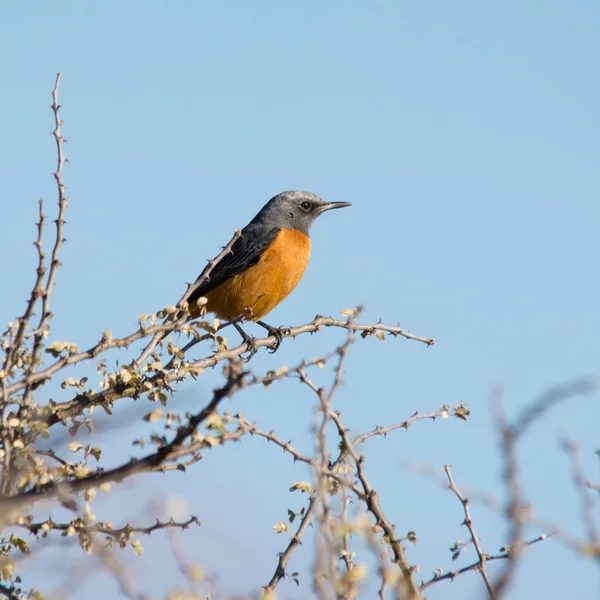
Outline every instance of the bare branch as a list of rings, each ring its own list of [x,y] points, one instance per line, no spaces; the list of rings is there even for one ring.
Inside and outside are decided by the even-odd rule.
[[[177,522],[172,519],[168,521],[162,522],[157,519],[155,523],[147,527],[126,525],[120,528],[116,529],[102,522],[90,524],[82,524],[78,518],[69,523],[55,523],[50,517],[47,521],[42,521],[29,523],[24,519],[7,524],[11,527],[18,527],[23,528],[36,537],[42,533],[50,531],[59,531],[63,532],[73,530],[84,529],[90,533],[99,533],[110,537],[118,541],[124,535],[128,535],[132,533],[136,533],[150,536],[154,532],[160,530],[174,528],[187,529],[193,524],[200,526],[200,521],[197,517],[191,516],[187,521]]]
[[[433,577],[429,580],[420,584],[420,590],[422,591],[441,581],[448,580],[453,581],[458,576],[471,571],[476,572],[480,566],[480,560],[457,570],[444,573],[442,572],[435,573]],[[490,562],[498,560],[510,560],[511,556],[511,552],[503,552],[497,555],[487,556],[486,562]],[[527,547],[546,540],[547,536],[542,534],[536,538],[526,542],[523,544]]]
[[[385,437],[389,432],[399,429],[403,429],[407,430],[412,423],[418,420],[426,419],[430,419],[434,421],[437,417],[446,418],[451,414],[456,415],[456,409],[465,409],[462,402],[452,406],[445,405],[433,412],[422,414],[417,411],[409,418],[402,422],[385,427],[376,426],[372,431],[359,435],[354,440],[354,446],[358,445],[370,438],[377,436],[381,436]]]
[[[150,600],[147,595],[138,591],[132,582],[122,562],[117,559],[113,550],[98,545],[95,553],[101,560],[118,584],[122,594],[131,600]]]
[[[598,533],[594,517],[594,503],[588,492],[589,485],[586,482],[585,476],[582,465],[579,447],[574,443],[568,440],[564,440],[563,447],[571,462],[573,481],[576,490],[580,498],[582,515],[581,515],[583,524],[586,529],[590,545],[593,547],[598,547]]]
[[[372,487],[366,475],[364,465],[365,457],[359,455],[349,437],[337,412],[331,412],[330,416],[337,428],[343,443],[356,465],[358,479],[361,483],[364,493],[364,500],[368,509],[374,516],[378,524],[383,530],[388,539],[394,555],[394,562],[401,568],[406,588],[406,598],[420,598],[421,595],[414,579],[413,570],[407,559],[394,527],[388,520],[381,507],[378,494]]]
[[[56,234],[50,260],[50,265],[42,296],[42,313],[36,329],[37,333],[33,336],[33,344],[29,375],[35,372],[40,364],[41,354],[44,345],[45,333],[52,315],[50,311],[50,301],[60,263],[59,258],[60,248],[65,241],[64,234],[64,217],[69,201],[65,194],[66,188],[63,181],[63,168],[66,161],[63,149],[65,140],[62,134],[61,128],[63,124],[59,112],[60,106],[58,100],[58,92],[62,73],[58,73],[52,95],[53,102],[51,107],[53,111],[55,122],[55,127],[52,133],[56,142],[57,154],[57,168],[53,175],[57,184],[58,200],[58,214],[55,221],[56,229]],[[30,402],[32,390],[29,385],[24,401],[25,405]]]
[[[293,552],[301,543],[302,537],[308,528],[313,518],[316,504],[315,499],[311,498],[307,509],[302,517],[299,525],[296,531],[285,550],[285,551],[279,554],[278,564],[272,577],[268,584],[264,587],[265,595],[274,591],[279,582],[286,577],[286,567]]]
[[[43,247],[43,235],[45,222],[45,218],[43,212],[43,201],[39,200],[39,220],[37,224],[37,238],[34,243],[38,253],[38,266],[36,270],[36,280],[32,289],[30,296],[24,315],[18,320],[18,324],[16,332],[5,355],[2,369],[3,375],[0,379],[5,383],[15,363],[16,354],[20,351],[28,324],[33,314],[34,309],[38,299],[43,295],[43,280],[46,272],[45,263],[45,253]],[[10,330],[5,332],[4,336],[9,336]]]
[[[553,407],[558,404],[579,395],[587,395],[593,393],[597,387],[596,381],[589,379],[580,379],[556,386],[543,393],[539,398],[524,409],[514,422],[512,428],[515,439],[520,438],[533,423]]]
[[[506,514],[510,523],[510,538],[509,547],[511,554],[511,559],[496,581],[494,587],[497,598],[501,598],[508,588],[514,575],[522,547],[521,539],[524,523],[526,517],[524,504],[522,500],[520,485],[518,477],[518,467],[515,443],[517,437],[513,429],[508,425],[505,415],[500,391],[498,391],[493,404],[497,426],[500,433],[504,471],[503,478],[508,492],[509,498]]]
[[[477,570],[481,574],[487,589],[489,595],[492,600],[495,600],[496,596],[494,589],[488,575],[485,564],[490,555],[483,553],[470,515],[469,502],[468,498],[463,497],[460,491],[457,487],[452,477],[450,465],[445,465],[444,470],[448,478],[449,484],[449,488],[461,502],[463,507],[465,518],[463,523],[468,529],[479,560]]]

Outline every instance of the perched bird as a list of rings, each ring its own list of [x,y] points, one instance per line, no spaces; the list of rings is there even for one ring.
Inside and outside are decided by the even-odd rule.
[[[346,202],[326,202],[316,195],[305,191],[285,191],[272,198],[242,231],[240,236],[233,245],[230,253],[226,255],[215,265],[208,278],[188,298],[190,314],[194,318],[206,312],[214,312],[220,319],[231,320],[245,314],[244,319],[255,321],[281,340],[281,332],[260,320],[291,293],[302,277],[309,262],[311,245],[309,234],[310,227],[319,216],[328,210],[352,206]],[[237,329],[245,341],[251,343],[252,339],[235,323]],[[203,296],[208,300],[201,308],[196,301]]]

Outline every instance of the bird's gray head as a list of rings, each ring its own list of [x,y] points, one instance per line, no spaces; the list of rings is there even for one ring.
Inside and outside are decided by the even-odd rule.
[[[326,202],[316,195],[306,191],[285,191],[272,198],[252,220],[251,224],[260,223],[279,228],[296,229],[308,234],[311,226],[318,216],[328,210],[352,205],[346,202]]]

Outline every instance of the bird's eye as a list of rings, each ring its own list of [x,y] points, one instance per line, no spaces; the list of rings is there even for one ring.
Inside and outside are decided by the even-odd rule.
[[[311,209],[312,205],[312,204],[310,201],[306,200],[300,203],[301,209],[307,212]]]

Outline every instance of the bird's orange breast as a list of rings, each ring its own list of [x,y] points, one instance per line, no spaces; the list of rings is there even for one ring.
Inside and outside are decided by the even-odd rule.
[[[242,314],[249,308],[252,312],[245,318],[254,321],[260,320],[291,293],[303,276],[309,261],[311,244],[309,236],[297,230],[281,229],[277,236],[261,256],[258,263],[225,281],[207,294],[207,310],[214,313],[221,319],[232,319]]]

